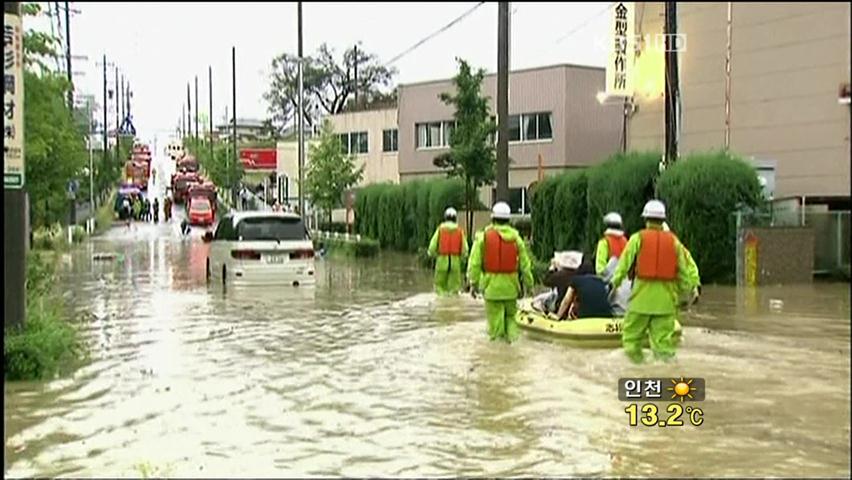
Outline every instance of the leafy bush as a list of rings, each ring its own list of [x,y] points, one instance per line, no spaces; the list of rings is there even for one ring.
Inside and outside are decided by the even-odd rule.
[[[379,252],[380,246],[379,242],[375,240],[364,238],[358,240],[352,239],[348,240],[340,238],[324,238],[322,239],[314,239],[315,247],[325,247],[331,253],[339,253],[350,256],[359,257],[369,257],[374,256]]]
[[[79,358],[81,351],[77,331],[63,318],[65,313],[63,306],[56,297],[50,295],[55,279],[53,264],[48,255],[31,252],[27,260],[27,316],[23,329],[10,328],[6,330],[4,340],[4,379],[9,380],[32,380],[50,378]]]
[[[320,223],[318,230],[323,231],[335,233],[347,233],[347,223],[343,222],[332,222],[330,223]]]
[[[735,249],[736,227],[733,213],[742,207],[757,208],[762,202],[762,191],[754,168],[741,158],[722,152],[711,152],[692,155],[666,170],[659,180],[659,195],[667,207],[668,223],[691,253],[698,266],[703,282],[733,282],[735,271]]]
[[[533,253],[540,258],[546,258],[550,256],[554,250],[553,229],[553,223],[551,219],[551,212],[554,201],[554,196],[559,177],[546,177],[542,181],[538,182],[532,192],[531,205],[531,217],[533,240]]]
[[[603,228],[602,218],[608,211],[617,211],[622,215],[626,232],[636,232],[645,226],[640,214],[646,202],[654,197],[655,181],[660,198],[667,204],[669,224],[692,253],[704,282],[730,281],[734,274],[735,211],[742,208],[761,208],[761,188],[754,170],[747,162],[722,152],[701,153],[689,155],[658,176],[659,153],[642,152],[615,155],[603,163],[582,172],[571,172],[546,179],[537,185],[532,198],[533,252],[537,258],[549,258],[554,251],[576,249],[591,253]]]
[[[591,252],[603,228],[602,221],[604,215],[611,211],[619,212],[623,219],[625,232],[636,232],[645,226],[640,214],[645,203],[654,197],[654,183],[659,170],[659,162],[662,155],[658,152],[631,152],[615,154],[603,163],[588,170],[587,199],[587,218],[585,251]]]
[[[512,227],[516,229],[523,238],[528,239],[530,238],[532,230],[532,223],[530,217],[520,217],[512,220],[511,223]]]
[[[72,243],[80,243],[86,238],[87,234],[85,227],[81,225],[76,225],[72,227]]]
[[[356,196],[355,209],[355,227],[357,232],[367,237],[376,239],[383,248],[392,248],[396,250],[413,252],[426,247],[436,226],[442,221],[444,211],[449,205],[459,209],[464,202],[463,183],[457,179],[438,179],[434,180],[410,182],[398,185],[392,184],[375,184],[362,188]]]

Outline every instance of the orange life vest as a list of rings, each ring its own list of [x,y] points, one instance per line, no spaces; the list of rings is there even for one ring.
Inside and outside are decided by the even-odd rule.
[[[627,239],[622,235],[605,235],[608,245],[610,258],[612,257],[619,258],[625,248],[627,243]]]
[[[444,228],[440,228],[439,235],[439,240],[438,251],[439,255],[446,255],[457,256],[462,253],[462,231],[458,228],[452,229]]]
[[[515,241],[507,241],[503,239],[498,231],[494,229],[490,229],[485,232],[484,253],[484,269],[486,273],[516,273],[518,269],[518,247]]]
[[[636,263],[636,276],[641,279],[648,280],[677,280],[677,270],[678,260],[676,246],[676,238],[673,233],[656,230],[646,229],[640,232],[641,238],[641,244]]]

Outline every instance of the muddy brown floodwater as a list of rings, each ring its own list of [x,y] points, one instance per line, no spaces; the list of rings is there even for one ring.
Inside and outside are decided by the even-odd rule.
[[[207,286],[204,277],[205,246],[197,237],[181,242],[175,224],[115,230],[84,245],[66,258],[60,288],[74,308],[93,314],[80,326],[91,348],[91,360],[69,377],[46,382],[5,384],[5,475],[10,476],[383,476],[584,476],[613,475],[699,476],[850,476],[850,305],[848,284],[822,284],[739,293],[732,287],[706,287],[702,301],[683,317],[684,339],[676,363],[633,366],[617,349],[587,349],[526,334],[513,346],[488,342],[481,305],[466,297],[438,301],[430,291],[430,273],[417,268],[412,257],[387,254],[367,261],[317,260],[318,284],[314,289],[227,289]],[[617,378],[627,376],[705,377],[704,423],[698,427],[632,427],[617,394]],[[95,252],[113,252],[124,256],[113,262],[92,262]]]

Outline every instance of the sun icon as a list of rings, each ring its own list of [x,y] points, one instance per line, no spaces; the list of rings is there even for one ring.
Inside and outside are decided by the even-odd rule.
[[[679,397],[679,401],[682,403],[687,396],[690,400],[694,398],[692,393],[698,389],[692,385],[694,379],[685,379],[681,376],[679,380],[671,379],[672,386],[666,388],[667,390],[673,392],[671,398],[672,399]]]

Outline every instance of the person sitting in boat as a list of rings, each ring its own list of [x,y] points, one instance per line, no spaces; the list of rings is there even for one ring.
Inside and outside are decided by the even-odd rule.
[[[570,282],[569,287],[560,305],[557,315],[559,320],[570,320],[586,318],[613,318],[613,312],[609,302],[607,284],[599,277],[594,274],[594,266],[587,259],[580,266]]]
[[[629,303],[632,286],[632,280],[626,279],[615,292],[611,292],[609,300],[613,313],[614,317],[623,317],[626,313]],[[602,278],[607,284],[611,283],[616,268],[618,264],[618,258],[611,258],[607,265]]]
[[[582,252],[574,251],[568,251],[564,252],[555,252],[548,271],[543,279],[542,283],[546,286],[551,288],[550,291],[537,296],[532,303],[532,307],[544,313],[556,313],[560,304],[568,289],[572,278],[580,265],[583,257]]]

